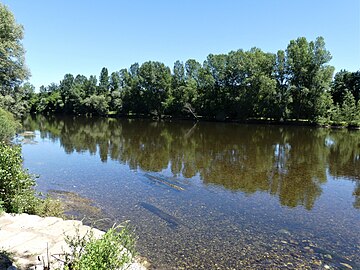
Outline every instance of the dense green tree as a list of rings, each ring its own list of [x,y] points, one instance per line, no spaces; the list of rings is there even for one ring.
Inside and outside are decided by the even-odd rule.
[[[139,71],[140,67],[138,63],[133,63],[135,64],[131,65],[129,71],[123,70],[122,74],[124,85],[124,89],[123,108],[125,113],[136,113],[140,114],[147,113],[147,109],[145,104],[144,91],[140,84],[140,80]]]
[[[64,109],[65,112],[71,113],[69,101],[71,89],[73,85],[74,81],[74,76],[71,74],[65,74],[65,75],[62,81],[60,81],[60,86],[59,84],[60,92],[61,96],[65,106]]]
[[[13,15],[6,6],[0,3],[0,74],[0,94],[4,95],[8,95],[13,93],[17,87],[19,87],[22,82],[28,78],[30,74],[25,65],[25,51],[22,44],[23,34],[23,28],[21,25],[17,24]]]
[[[107,115],[108,111],[108,103],[105,96],[103,95],[91,95],[91,96],[84,99],[83,103],[86,108],[86,112],[91,113],[93,113],[99,115]]]
[[[87,80],[85,88],[86,94],[86,96],[90,96],[94,94],[96,94],[97,88],[97,80],[96,76],[92,75],[91,74],[88,80]]]
[[[168,105],[168,100],[171,96],[171,70],[162,63],[158,62],[149,61],[144,63],[143,63],[139,69],[140,86],[145,102],[146,108],[148,113],[153,113],[159,116],[164,112]]]
[[[117,113],[121,112],[122,106],[122,100],[121,85],[121,81],[120,72],[112,72],[110,78],[110,94],[109,98],[110,100],[109,104],[110,110]]]
[[[28,84],[23,86],[21,84],[31,75],[25,64],[25,51],[22,44],[23,34],[23,28],[21,25],[17,24],[13,15],[6,6],[0,3],[0,81],[0,107],[12,112],[15,116],[19,117],[27,113],[30,109],[29,101],[32,94],[27,91],[30,89]]]
[[[186,76],[187,80],[192,79],[198,80],[199,74],[200,69],[201,71],[201,64],[195,60],[194,59],[190,59],[186,61],[185,66]]]
[[[188,86],[185,73],[185,67],[183,63],[177,60],[174,64],[171,87],[172,87],[172,94],[169,100],[170,105],[167,112],[174,115],[181,115],[189,104],[192,102],[192,98],[190,94],[191,92]],[[196,89],[196,85],[194,88]]]
[[[342,120],[348,122],[349,124],[360,125],[360,112],[357,107],[355,99],[353,95],[350,91],[347,91],[344,96],[343,101],[341,108],[341,114]]]
[[[276,99],[273,105],[273,113],[275,119],[283,120],[288,118],[290,113],[290,109],[289,105],[291,104],[292,100],[288,82],[289,82],[286,67],[286,58],[284,50],[279,50],[276,56],[275,71],[276,87],[277,91],[276,92]]]
[[[110,78],[108,73],[108,69],[104,67],[103,67],[101,71],[99,79],[98,94],[103,94],[103,95],[108,93],[110,86]]]
[[[40,93],[36,95],[25,85],[16,88],[17,95],[0,96],[0,106],[7,108],[14,108],[21,113],[27,111],[48,113],[93,114],[105,114],[130,115],[134,114],[146,116],[154,115],[158,117],[164,114],[178,116],[224,120],[229,119],[239,119],[264,118],[277,120],[302,119],[325,125],[340,123],[344,125],[358,125],[358,113],[349,113],[359,102],[360,71],[355,72],[339,71],[331,85],[331,81],[334,68],[328,65],[332,55],[326,50],[324,40],[321,36],[314,41],[308,42],[305,37],[290,41],[286,51],[280,50],[275,54],[263,52],[260,48],[253,48],[248,51],[240,50],[232,51],[227,54],[209,54],[203,65],[191,58],[184,63],[176,60],[172,71],[162,63],[154,61],[145,62],[140,66],[137,62],[128,68],[109,74],[108,69],[103,67],[100,73],[99,84],[95,76],[86,77],[81,75],[66,74],[59,85],[53,84],[40,88]],[[347,93],[351,94],[354,100],[349,106],[349,96],[344,100]]]
[[[290,88],[292,99],[291,107],[293,117],[297,119],[313,119],[326,113],[320,109],[325,107],[319,102],[327,99],[322,99],[322,97],[326,92],[330,90],[330,85],[334,67],[326,65],[331,59],[331,55],[329,51],[326,50],[324,40],[322,37],[318,37],[315,41],[308,42],[304,36],[296,40],[292,40],[288,46],[286,52],[286,67],[288,75]]]
[[[331,93],[335,104],[340,104],[342,103],[347,92],[349,92],[353,95],[356,102],[360,99],[360,70],[356,72],[351,72],[344,70],[342,70],[336,73],[332,84]]]

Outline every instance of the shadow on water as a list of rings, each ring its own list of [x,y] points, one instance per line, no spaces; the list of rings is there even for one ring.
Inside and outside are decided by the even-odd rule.
[[[178,228],[179,225],[183,225],[182,224],[178,219],[171,215],[163,211],[155,206],[145,202],[140,202],[140,206],[149,211],[163,220],[167,223],[170,228],[174,229]]]

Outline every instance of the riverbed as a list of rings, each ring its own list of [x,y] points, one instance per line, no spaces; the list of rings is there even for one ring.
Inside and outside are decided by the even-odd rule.
[[[18,137],[17,141],[21,143],[25,166],[32,173],[39,174],[37,190],[44,193],[77,194],[96,210],[72,209],[72,214],[105,229],[115,223],[126,222],[132,226],[138,238],[138,250],[141,255],[149,259],[154,269],[244,269],[285,268],[290,269],[325,268],[356,269],[360,264],[360,151],[360,131],[334,130],[320,128],[272,125],[250,125],[234,123],[220,123],[181,121],[153,121],[149,120],[78,117],[47,117],[39,116],[23,120],[24,130],[33,132]]]

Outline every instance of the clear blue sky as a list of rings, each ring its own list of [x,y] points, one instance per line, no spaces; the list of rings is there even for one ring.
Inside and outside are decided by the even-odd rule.
[[[176,60],[185,61],[192,58],[202,63],[209,53],[226,53],[232,50],[242,49],[247,50],[255,46],[267,52],[275,52],[279,49],[285,49],[290,40],[304,35],[309,40],[313,40],[318,36],[324,36],[327,49],[331,52],[333,59],[330,64],[334,65],[337,71],[344,69],[355,71],[360,69],[360,0],[241,0],[183,0],[179,1],[163,0],[147,0],[119,1],[63,0],[59,1],[39,0],[34,1],[6,0],[1,2],[6,4],[14,14],[17,20],[25,29],[24,45],[27,51],[25,60],[33,75],[29,81],[37,87],[60,81],[66,73],[98,76],[102,67],[107,67],[110,72],[126,68],[135,62],[142,63],[148,60],[160,61],[171,67]]]

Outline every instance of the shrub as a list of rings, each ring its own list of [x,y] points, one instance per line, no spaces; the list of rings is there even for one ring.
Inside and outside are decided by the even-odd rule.
[[[40,199],[35,196],[35,192],[33,189],[35,182],[29,174],[22,168],[21,148],[18,146],[9,146],[4,143],[0,143],[0,180],[1,178],[0,187],[0,202],[3,208],[6,212],[17,213],[35,213],[35,205],[38,204]]]
[[[114,226],[106,232],[101,238],[96,239],[91,231],[81,237],[78,230],[77,233],[74,237],[70,237],[66,236],[65,240],[71,249],[71,254],[66,254],[66,262],[65,269],[70,270],[91,270],[124,269],[132,260],[135,255],[135,239],[127,226]]]
[[[15,135],[16,129],[20,127],[20,124],[16,121],[11,113],[0,108],[0,141],[6,141],[10,139]]]
[[[47,216],[64,217],[64,207],[61,201],[57,199],[54,199],[50,197],[46,197],[45,199],[41,199],[35,206],[35,214],[36,214],[43,217]]]

